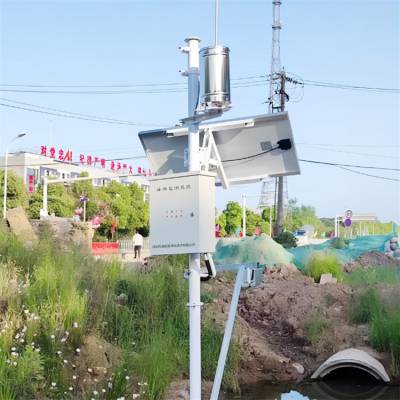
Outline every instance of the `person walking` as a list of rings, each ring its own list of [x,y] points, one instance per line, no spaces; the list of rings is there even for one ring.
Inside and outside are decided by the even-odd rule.
[[[141,251],[143,244],[143,236],[137,231],[135,231],[135,233],[133,237],[134,251],[134,256],[135,260],[137,257],[140,261],[141,255]]]

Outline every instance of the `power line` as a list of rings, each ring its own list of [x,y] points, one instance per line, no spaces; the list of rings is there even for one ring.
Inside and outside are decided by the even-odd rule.
[[[186,83],[178,82],[168,82],[166,83],[121,84],[119,85],[54,85],[14,84],[0,84],[0,91],[15,93],[63,94],[151,94],[174,93],[182,93],[186,91]],[[296,85],[305,86],[313,86],[349,90],[364,91],[380,93],[400,93],[400,88],[395,88],[379,87],[329,82],[319,81],[304,79],[298,79],[288,76],[287,81]],[[252,87],[261,86],[271,80],[271,75],[262,74],[232,79],[236,83],[231,86],[234,88]],[[70,90],[72,89],[108,89],[106,90]],[[62,90],[49,90],[51,89],[64,89]],[[110,89],[118,89],[116,90],[108,90]]]
[[[0,103],[0,106],[15,109],[33,112],[61,117],[80,120],[103,123],[112,124],[122,125],[137,126],[155,126],[157,124],[149,123],[123,122],[122,121],[102,119],[93,117],[91,118],[87,117],[79,116],[79,113],[73,113],[67,114],[67,112],[59,113],[41,110],[30,108],[2,103]]]
[[[188,87],[186,82],[170,82],[168,83],[153,83],[131,84],[120,84],[114,85],[108,84],[104,85],[86,84],[82,85],[72,84],[63,84],[65,85],[58,84],[50,85],[28,84],[0,84],[0,86],[5,87],[20,87],[43,88],[123,88],[146,87],[169,86],[183,86],[184,88]],[[237,81],[259,79],[265,79],[268,77],[264,74],[260,75],[256,75],[244,77],[234,78],[233,77],[232,81]]]
[[[355,85],[339,83],[326,82],[309,80],[304,80],[303,83],[305,85],[334,88],[339,89],[359,90],[368,91],[398,93],[400,92],[399,88],[372,87],[367,86]]]
[[[297,142],[297,145],[317,146],[328,147],[363,147],[374,148],[381,147],[388,148],[399,147],[399,146],[395,144],[389,145],[383,145],[375,144],[371,145],[355,144],[337,144],[317,143],[311,143]]]
[[[158,88],[143,90],[132,89],[116,90],[47,90],[25,89],[1,89],[0,87],[0,92],[15,93],[44,94],[68,94],[91,95],[105,95],[128,94],[159,94],[180,93],[184,93],[187,91],[185,87],[173,87],[171,88]],[[263,80],[261,81],[256,81],[242,82],[232,85],[233,88],[243,88],[260,86],[264,86],[267,80]]]
[[[392,181],[400,181],[400,179],[392,178],[385,177],[376,175],[369,174],[359,171],[354,170],[341,166],[337,165],[336,167],[353,173],[369,177]]]
[[[328,151],[332,152],[348,154],[366,156],[371,157],[390,158],[395,159],[399,159],[399,157],[393,156],[381,155],[383,154],[377,155],[379,154],[361,153],[343,150],[323,147],[316,145],[312,145],[308,144],[310,145],[304,145],[311,148],[316,149],[324,151]]]
[[[158,124],[148,124],[135,122],[126,120],[122,120],[100,116],[93,115],[68,111],[56,108],[54,108],[23,102],[5,98],[0,98],[0,100],[22,105],[28,106],[45,110],[54,111],[60,113],[77,116],[82,117],[99,120],[103,122],[109,121],[112,122],[133,125],[140,125],[147,126],[156,125]],[[157,125],[159,126],[164,126],[166,125]]]
[[[299,159],[299,161],[307,163],[318,164],[334,166],[347,167],[355,168],[368,169],[381,170],[396,171],[400,171],[400,168],[391,168],[385,167],[367,166],[350,164],[336,163],[319,161],[313,160]]]

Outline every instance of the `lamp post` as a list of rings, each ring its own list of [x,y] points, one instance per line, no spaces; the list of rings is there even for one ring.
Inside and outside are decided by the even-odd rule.
[[[4,189],[3,198],[3,219],[6,219],[7,205],[6,206],[7,196],[7,190],[8,170],[8,154],[9,146],[16,140],[25,136],[26,136],[26,133],[22,133],[20,134],[19,134],[10,141],[6,146],[5,158],[4,177],[4,184],[3,191]]]

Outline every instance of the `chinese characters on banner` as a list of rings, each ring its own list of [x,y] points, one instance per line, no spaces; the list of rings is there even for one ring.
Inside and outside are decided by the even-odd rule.
[[[33,193],[34,191],[35,182],[34,175],[28,175],[28,191],[29,193]]]
[[[122,163],[116,160],[108,160],[104,158],[96,156],[81,154],[79,154],[79,164],[84,165],[106,169],[113,171],[117,173],[125,173],[130,175],[134,175],[139,174],[145,176],[151,176],[152,174],[150,170],[146,170],[139,166],[136,170],[132,166],[125,163]],[[73,152],[69,149],[65,151],[62,149],[57,149],[54,147],[48,147],[42,144],[40,154],[58,161],[67,162],[73,162]]]

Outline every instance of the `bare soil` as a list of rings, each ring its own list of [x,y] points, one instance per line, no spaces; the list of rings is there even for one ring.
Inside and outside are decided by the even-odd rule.
[[[293,266],[281,266],[265,272],[262,283],[259,287],[242,291],[235,326],[234,338],[241,348],[241,355],[239,381],[240,385],[262,382],[278,382],[301,381],[307,378],[328,358],[336,352],[347,348],[354,347],[366,350],[381,361],[389,373],[390,369],[387,355],[377,353],[368,346],[368,325],[352,325],[349,320],[349,308],[353,303],[354,289],[348,285],[338,283],[319,285],[310,278],[303,275]],[[213,282],[207,284],[203,289],[216,293],[219,298],[206,306],[205,315],[215,321],[222,331],[226,321],[234,283],[230,276],[221,276]],[[322,326],[319,333],[312,335],[310,331],[313,325]]]
[[[365,253],[361,255],[355,260],[353,262],[349,262],[344,265],[344,269],[346,272],[350,272],[358,268],[368,268],[380,266],[387,266],[400,267],[400,261],[381,252],[374,251],[372,252]]]

